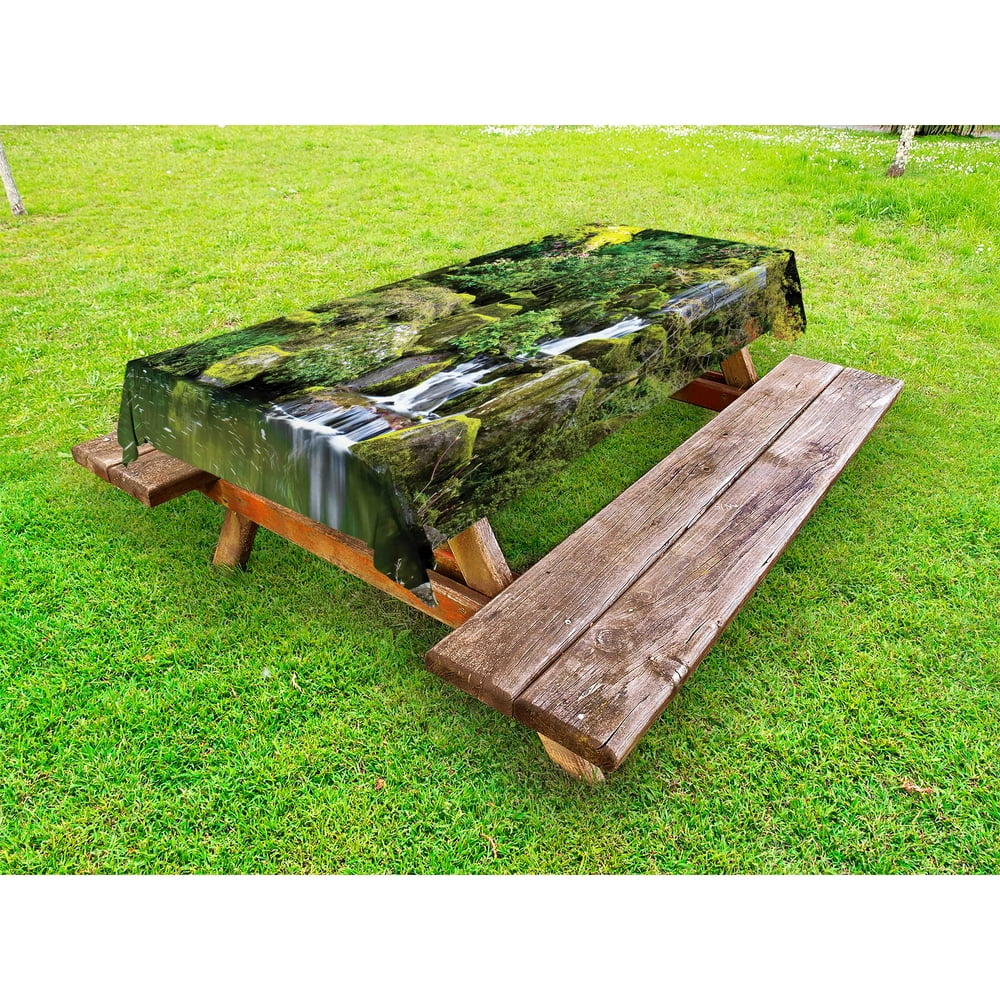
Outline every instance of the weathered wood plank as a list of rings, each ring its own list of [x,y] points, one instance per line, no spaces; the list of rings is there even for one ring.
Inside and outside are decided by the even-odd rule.
[[[760,582],[898,395],[903,383],[846,368],[800,416],[662,557],[583,634],[515,702],[514,717],[604,769],[617,767],[659,715]]]
[[[426,664],[431,671],[506,714],[512,714],[514,699],[647,569],[831,382],[841,367],[791,355],[745,395],[699,431],[490,602],[468,624],[443,639],[427,653]]]
[[[116,433],[110,433],[73,446],[71,452],[75,461],[105,481],[109,481],[109,470],[113,467],[122,464],[122,448],[118,443]],[[146,455],[154,450],[151,444],[145,443],[139,446],[139,455]]]
[[[154,507],[185,494],[200,489],[214,481],[216,477],[159,451],[151,450],[126,466],[121,464],[111,465],[108,469],[108,482],[139,500],[147,506]]]
[[[213,558],[213,564],[246,569],[258,528],[257,524],[234,510],[226,509],[223,523]]]
[[[469,587],[490,597],[497,595],[513,581],[513,575],[487,519],[483,518],[450,540],[449,545],[466,583]]]
[[[489,598],[435,571],[428,571],[428,578],[431,583],[437,606],[433,609],[418,601],[413,605],[425,613],[454,628],[466,622],[488,602]]]
[[[745,347],[723,360],[721,365],[726,384],[745,390],[759,380],[754,363],[748,349]]]
[[[455,627],[465,622],[487,602],[488,598],[440,574],[432,572],[428,574],[437,603],[434,607],[424,603],[409,590],[392,580],[374,567],[371,549],[362,542],[224,480],[217,480],[202,490],[209,498],[261,526],[275,533],[413,607],[446,624]]]

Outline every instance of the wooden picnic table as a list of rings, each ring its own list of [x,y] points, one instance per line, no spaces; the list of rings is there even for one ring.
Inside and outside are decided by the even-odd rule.
[[[653,230],[586,226],[244,330],[128,363],[118,435],[106,435],[73,448],[78,463],[152,507],[196,489],[227,509],[213,562],[246,567],[258,526],[271,530],[456,629],[426,655],[429,670],[537,731],[550,757],[575,776],[594,781],[621,764],[737,612],[901,390],[897,380],[792,355],[759,382],[746,345],[763,332],[792,337],[805,325],[793,253]],[[723,412],[518,579],[514,578],[484,515],[621,423],[623,410],[635,412],[666,394]]]
[[[118,431],[126,465],[136,460],[142,443],[368,544],[378,569],[425,600],[431,600],[426,572],[435,566],[432,552],[639,412],[684,387],[762,334],[793,339],[805,323],[794,255],[791,251],[651,229],[616,226],[584,226],[303,310],[274,320],[131,361],[126,369]]]

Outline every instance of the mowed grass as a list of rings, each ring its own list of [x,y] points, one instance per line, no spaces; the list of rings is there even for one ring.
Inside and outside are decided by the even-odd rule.
[[[9,128],[1,134],[30,216],[0,220],[0,473],[0,871],[11,873],[880,873],[1000,871],[1000,628],[1000,405],[1000,144],[990,139],[921,139],[903,179],[885,180],[893,136],[829,129],[141,128]],[[267,533],[259,536],[250,573],[216,572],[208,565],[222,513],[195,494],[150,511],[74,465],[70,446],[111,428],[126,360],[590,220],[647,225],[795,249],[803,284],[809,329],[797,344],[761,340],[754,353],[762,372],[792,351],[905,379],[902,396],[716,647],[622,768],[599,787],[574,783],[547,760],[534,734],[425,672],[422,658],[444,628]],[[531,564],[711,416],[671,401],[637,420],[496,518],[496,531],[518,568]]]

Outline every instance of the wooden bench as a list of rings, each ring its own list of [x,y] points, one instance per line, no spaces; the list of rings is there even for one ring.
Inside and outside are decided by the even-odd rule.
[[[901,381],[791,355],[758,382],[748,352],[741,350],[728,359],[721,374],[707,373],[675,396],[722,412],[519,578],[514,579],[485,519],[436,550],[437,570],[429,574],[437,602],[432,608],[374,568],[371,550],[359,541],[144,445],[138,460],[125,467],[116,440],[110,434],[73,447],[77,463],[151,507],[196,490],[227,509],[213,563],[245,568],[258,526],[267,528],[455,629],[425,656],[429,670],[538,732],[549,756],[572,775],[594,782],[623,762],[759,583],[900,392]]]
[[[618,767],[657,718],[755,589],[900,392],[901,381],[791,355],[643,477],[428,652],[425,663],[434,673],[538,732],[549,755],[570,773],[591,781]]]

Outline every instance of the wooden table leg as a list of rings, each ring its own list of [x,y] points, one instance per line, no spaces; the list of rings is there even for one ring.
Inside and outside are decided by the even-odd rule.
[[[552,760],[572,776],[583,780],[589,783],[598,783],[605,779],[604,772],[595,765],[545,736],[539,733],[539,737],[546,752]]]
[[[492,598],[508,586],[514,578],[487,519],[483,518],[464,531],[450,539],[449,546],[468,587]]]
[[[213,564],[246,569],[258,527],[254,521],[231,509],[227,508],[213,559]]]
[[[709,371],[672,394],[672,398],[717,411],[721,410],[740,397],[742,393],[757,381],[758,377],[748,349],[744,347],[732,354],[721,362],[722,373]]]
[[[406,604],[454,628],[463,623],[488,602],[488,597],[431,570],[428,574],[437,604],[428,605],[412,592],[374,567],[372,550],[366,544],[242,488],[220,479],[201,489],[205,496],[241,517],[224,523],[216,563],[239,566],[240,549],[223,543],[235,534],[237,546],[241,527],[245,522],[263,527],[389,594]],[[249,556],[249,545],[243,555]]]
[[[758,381],[758,376],[748,348],[744,347],[722,361],[721,365],[726,384],[745,390]]]

